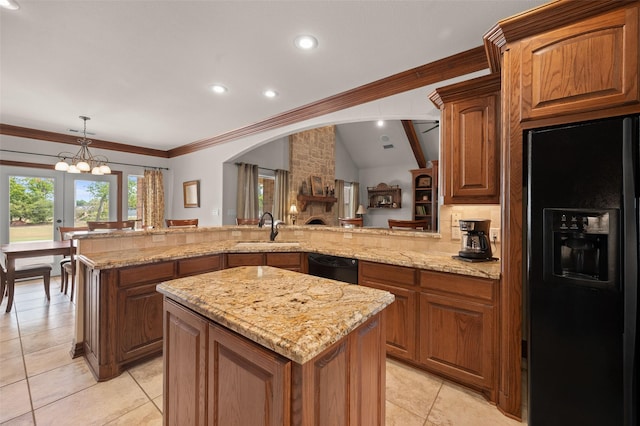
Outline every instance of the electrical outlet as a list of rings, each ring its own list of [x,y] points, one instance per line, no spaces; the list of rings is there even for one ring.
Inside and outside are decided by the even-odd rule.
[[[490,235],[489,235],[491,242],[500,242],[500,228],[490,228]]]
[[[451,228],[451,240],[460,240],[461,238],[461,233],[460,228],[456,226]]]
[[[459,221],[461,218],[461,213],[459,212],[452,212],[451,215],[451,226],[454,227],[458,227],[459,225]]]

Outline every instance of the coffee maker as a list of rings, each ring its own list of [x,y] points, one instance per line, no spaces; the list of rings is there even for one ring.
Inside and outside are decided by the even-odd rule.
[[[458,256],[461,260],[474,261],[486,261],[493,260],[491,247],[489,238],[490,226],[490,220],[484,219],[468,219],[464,220],[459,220],[459,225],[462,232],[461,239],[461,249]]]

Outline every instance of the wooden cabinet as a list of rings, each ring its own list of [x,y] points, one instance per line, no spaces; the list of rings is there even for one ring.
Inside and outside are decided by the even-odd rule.
[[[638,7],[617,10],[567,26],[539,34],[521,41],[521,118],[527,120],[551,117],[639,103],[640,93],[638,86],[638,54],[640,41]]]
[[[387,354],[412,361],[416,360],[416,335],[418,295],[416,281],[416,270],[411,268],[360,261],[359,266],[359,284],[378,289],[388,291],[394,295],[396,299],[384,312],[386,327]]]
[[[207,380],[208,322],[190,311],[171,301],[164,301],[164,366],[163,375],[166,386],[163,395],[163,413],[166,425],[206,425],[207,394],[206,389]]]
[[[429,369],[485,392],[491,401],[496,401],[498,366],[497,360],[498,326],[496,308],[498,284],[493,280],[427,271],[420,271],[420,307],[419,362]]]
[[[272,266],[299,272],[306,272],[306,267],[305,254],[298,252],[267,252],[263,253],[230,253],[226,254],[226,267],[229,268],[241,266]]]
[[[248,340],[216,324],[210,323],[208,333],[209,341],[207,360],[210,366],[207,377],[209,424],[229,425],[233,424],[244,425],[286,425],[290,412],[290,393],[291,361]]]
[[[384,326],[381,314],[375,316],[306,363],[298,364],[247,339],[170,300],[165,299],[164,384],[164,425],[200,424],[277,425],[384,425],[385,411],[385,373]]]
[[[384,183],[379,183],[376,187],[367,187],[368,199],[368,208],[401,208],[401,199],[402,201],[401,189],[398,185],[390,186]]]
[[[84,277],[86,293],[84,303],[85,324],[84,329],[84,354],[92,371],[98,380],[107,380],[117,376],[131,362],[162,352],[163,331],[162,308],[162,295],[156,291],[156,285],[161,282],[188,275],[218,270],[222,264],[221,255],[211,255],[122,268],[100,270],[94,270],[81,263],[80,270]]]
[[[192,275],[214,271],[218,270],[222,268],[222,256],[218,254],[213,255],[209,255],[177,260],[178,276],[182,277]]]
[[[493,74],[437,89],[430,95],[430,99],[442,110],[442,173],[443,177],[442,188],[445,204],[500,204],[500,172],[499,149],[500,121],[500,74]]]
[[[432,161],[432,167],[428,168],[418,169],[410,171],[412,175],[412,190],[414,205],[413,220],[427,220],[429,225],[427,229],[434,232],[437,231],[438,217],[438,161]]]

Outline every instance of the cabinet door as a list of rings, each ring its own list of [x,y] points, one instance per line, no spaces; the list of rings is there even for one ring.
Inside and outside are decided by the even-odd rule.
[[[534,36],[522,42],[522,66],[521,79],[522,89],[521,112],[523,120],[551,117],[638,103],[640,95],[638,85],[639,32],[638,5],[629,8],[616,10],[575,24]]]
[[[498,130],[499,116],[498,112],[499,102],[499,91],[492,94],[454,102],[447,106],[444,128],[445,136],[444,150],[443,154],[445,159],[444,173],[445,179],[445,204],[466,203],[499,203],[499,155]]]
[[[461,299],[429,293],[420,293],[420,339],[419,361],[431,370],[437,371],[470,385],[487,389],[495,389],[495,378],[494,359],[497,354],[495,350],[494,311],[492,306]]]
[[[208,362],[209,368],[207,377],[208,401],[208,423],[219,425],[289,425],[291,393],[291,361],[215,324],[209,324]]]
[[[368,262],[360,262],[360,271],[359,284],[378,289],[388,291],[396,297],[395,301],[383,311],[384,321],[386,325],[386,331],[387,353],[399,357],[410,360],[416,360],[416,351],[417,293],[412,287],[416,287],[416,269]]]
[[[164,319],[164,380],[163,411],[164,425],[206,425],[206,409],[207,393],[206,388],[207,366],[207,331],[208,323],[196,314],[165,298],[164,305],[165,312]]]
[[[241,266],[260,266],[264,264],[264,257],[262,253],[230,253],[226,255],[226,267],[229,268]]]
[[[265,253],[266,261],[266,266],[272,266],[290,270],[298,272],[303,272],[303,268],[302,261],[303,256],[302,253]]]
[[[117,334],[118,348],[118,361],[127,361],[154,353],[160,353],[162,348],[163,329],[162,318],[163,298],[161,294],[156,291],[156,283],[127,288],[118,290]]]

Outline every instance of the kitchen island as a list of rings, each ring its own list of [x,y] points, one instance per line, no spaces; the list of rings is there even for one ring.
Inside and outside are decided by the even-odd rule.
[[[157,290],[164,295],[164,423],[168,425],[180,423],[317,425],[328,424],[384,424],[385,378],[385,329],[382,311],[395,300],[390,293],[266,266],[246,266],[177,279],[159,284]]]

